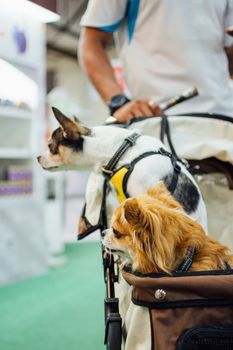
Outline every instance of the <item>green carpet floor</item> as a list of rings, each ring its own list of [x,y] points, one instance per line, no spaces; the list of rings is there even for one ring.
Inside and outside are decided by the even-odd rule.
[[[105,288],[103,278],[100,243],[67,244],[66,251],[67,260],[64,266],[52,270],[46,275],[19,282],[15,284],[0,288],[0,350],[104,350],[103,340],[104,336],[104,306]]]

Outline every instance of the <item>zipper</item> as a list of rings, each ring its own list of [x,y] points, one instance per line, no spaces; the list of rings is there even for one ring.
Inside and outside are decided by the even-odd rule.
[[[168,309],[178,309],[190,307],[194,308],[207,307],[227,306],[232,308],[233,306],[233,298],[219,298],[197,299],[180,300],[172,301],[146,301],[138,298],[132,297],[132,302],[136,305],[150,308],[151,309],[165,310]]]
[[[233,273],[233,269],[221,270],[198,271],[186,272],[173,272],[169,274],[169,273],[162,272],[156,273],[143,273],[138,271],[132,270],[132,266],[128,265],[129,266],[124,266],[123,270],[128,273],[134,276],[142,278],[145,277],[153,278],[172,277],[181,277],[202,276],[207,276],[212,275],[210,276],[221,275],[232,275]]]
[[[181,335],[177,342],[176,350],[190,350],[190,346],[199,345],[204,346],[211,346],[211,350],[215,348],[215,346],[219,348],[220,345],[227,346],[231,345],[233,349],[233,325],[229,325],[215,326],[211,326],[195,327],[187,331]],[[220,342],[217,341],[220,340]]]

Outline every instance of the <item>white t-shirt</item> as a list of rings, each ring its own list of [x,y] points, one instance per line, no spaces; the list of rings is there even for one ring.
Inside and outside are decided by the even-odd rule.
[[[90,0],[86,12],[81,21],[81,25],[99,28],[116,34],[116,41],[122,61],[128,84],[132,97],[139,98],[147,97],[156,99],[173,97],[188,88],[194,85],[198,88],[199,96],[178,105],[170,110],[169,113],[202,112],[213,112],[233,116],[233,90],[228,68],[228,63],[224,48],[233,45],[233,38],[225,33],[225,28],[233,24],[233,0]]]

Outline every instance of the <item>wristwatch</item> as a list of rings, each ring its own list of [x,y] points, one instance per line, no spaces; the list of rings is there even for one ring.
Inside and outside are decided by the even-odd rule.
[[[118,109],[127,103],[130,102],[130,99],[126,96],[123,94],[117,94],[119,95],[114,95],[107,104],[110,111],[110,115],[112,116]]]

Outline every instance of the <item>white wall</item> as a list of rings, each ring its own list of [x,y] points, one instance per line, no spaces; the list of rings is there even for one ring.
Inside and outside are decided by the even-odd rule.
[[[70,113],[74,113],[84,122],[91,126],[100,124],[104,122],[108,115],[108,110],[101,100],[99,96],[88,80],[85,74],[78,63],[78,61],[64,57],[54,53],[48,53],[48,70],[56,70],[56,77],[58,90],[51,93],[55,97],[50,96],[50,101],[56,104],[58,108],[60,107],[65,112]],[[64,93],[62,96],[61,89]]]

